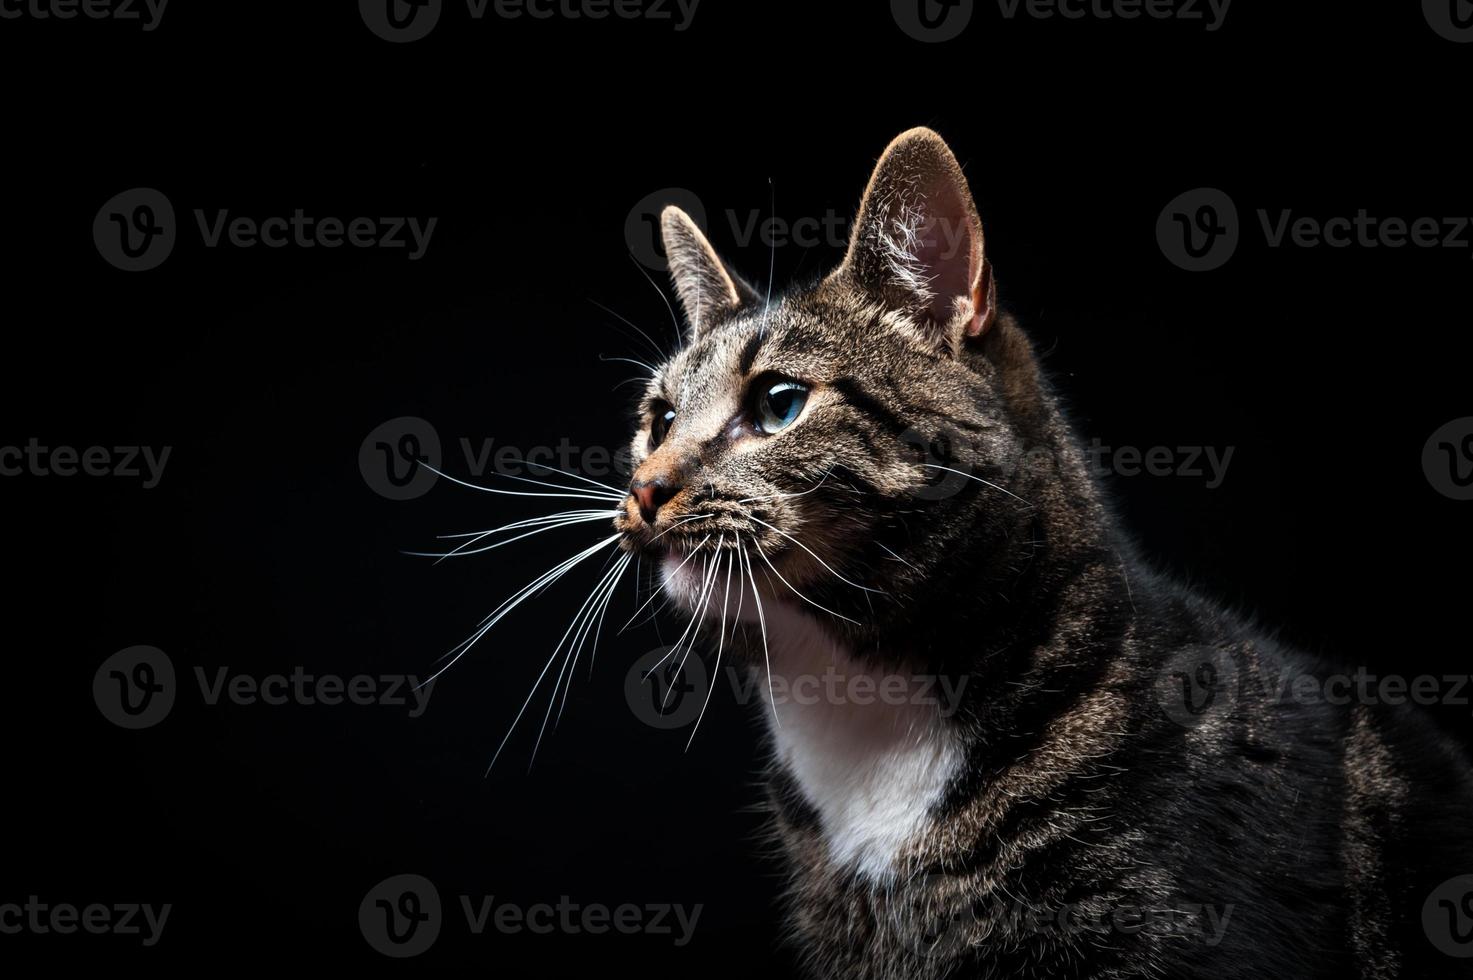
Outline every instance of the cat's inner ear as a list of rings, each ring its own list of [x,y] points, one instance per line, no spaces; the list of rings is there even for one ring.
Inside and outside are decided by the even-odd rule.
[[[756,300],[755,292],[726,266],[695,222],[681,209],[669,205],[661,214],[662,237],[673,283],[686,316],[692,338],[699,336],[712,323]]]
[[[967,338],[984,335],[996,317],[995,287],[984,252],[982,227],[968,184],[956,157],[937,133],[920,127],[901,134],[886,149],[865,192],[846,258],[835,274],[882,298],[917,324],[927,338],[955,354]]]

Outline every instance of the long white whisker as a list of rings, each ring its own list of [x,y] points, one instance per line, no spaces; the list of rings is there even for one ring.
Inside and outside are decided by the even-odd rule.
[[[537,498],[552,498],[586,500],[606,502],[623,500],[623,495],[599,494],[575,492],[552,494],[504,490],[482,486],[458,479],[425,463],[420,463],[432,472],[458,485],[482,492],[501,495]],[[513,479],[536,483],[525,478],[513,477]],[[557,486],[550,484],[540,484],[548,486]]]
[[[727,556],[727,568],[720,624],[718,631],[718,648],[706,695],[686,747],[686,752],[690,748],[717,685],[726,636],[726,616],[730,594],[732,566],[735,558],[735,552],[729,552]]]
[[[712,519],[719,515],[711,514],[703,514],[681,519],[652,538],[649,543],[652,544],[659,539],[682,525],[701,520]]]
[[[605,312],[615,317],[637,332],[649,345],[658,358],[664,358],[668,356],[645,331],[632,321],[605,305],[590,298],[589,302],[598,307]]]
[[[999,491],[1029,506],[1033,506],[1029,501],[996,484],[966,472],[936,464],[926,463],[922,466],[938,469],[968,478]]]
[[[675,340],[677,348],[681,342],[681,330],[679,320],[671,303],[665,293],[635,257],[631,253],[629,257],[631,261],[655,290],[660,297],[671,317],[675,335]]]
[[[708,608],[719,564],[719,555],[724,539],[723,535],[712,555],[705,577],[702,594],[698,602],[690,625],[696,628],[690,634],[689,641],[676,669],[676,677],[683,673],[684,666],[700,635],[706,609]],[[672,657],[679,649],[679,640],[676,647],[669,651],[656,667]],[[661,708],[668,704],[668,699],[674,688],[668,689]]]
[[[618,514],[616,510],[606,511],[602,510],[583,509],[567,511],[526,519],[489,530],[436,535],[437,540],[449,540],[479,538],[500,532],[547,523],[552,523],[567,517],[584,516],[595,514]]]
[[[737,502],[741,504],[773,499],[789,499],[803,496],[813,492],[820,488],[833,473],[834,467],[831,466],[814,486],[800,492],[780,493],[743,499]]]
[[[744,544],[739,537],[738,541],[747,570],[758,612],[759,622],[763,645],[764,658],[769,686],[769,700],[775,723],[780,726],[776,709],[765,619],[765,615],[756,578],[750,562],[750,558]]]
[[[570,649],[571,655],[567,678],[554,727],[559,724],[564,712],[579,658],[589,638],[590,633],[595,623],[595,616],[605,610],[608,602],[632,558],[629,554],[625,554],[604,581],[595,591],[596,597]],[[596,640],[592,651],[596,654]]]
[[[600,360],[607,362],[621,362],[639,366],[648,371],[652,379],[658,377],[658,371],[652,366],[640,360],[631,358],[614,356],[599,355]]]
[[[754,541],[754,548],[771,570],[794,594],[807,603],[835,617],[858,626],[863,626],[855,620],[832,611],[812,600],[797,590],[775,567],[762,549],[760,544]]]
[[[487,771],[493,768],[528,706],[557,657],[573,628],[581,618],[583,610],[593,598],[591,593],[589,599],[586,600],[553,650],[546,665],[535,681],[528,697],[512,723],[493,757]],[[552,703],[556,702],[558,685],[555,684],[549,708],[550,713]],[[540,744],[547,720],[545,716],[542,728],[539,732],[537,747]],[[537,746],[534,746],[531,762],[535,762]],[[567,657],[563,657],[564,670],[567,664]],[[560,681],[562,673],[561,669],[558,676]]]
[[[643,604],[639,607],[620,631],[621,635],[626,630],[651,602],[664,591],[657,588]],[[704,545],[709,541],[709,533],[674,570],[677,572],[692,560]]]
[[[895,560],[917,570],[915,566],[888,547],[881,543],[877,542],[878,547],[887,552]]]
[[[488,616],[472,636],[439,659],[450,661],[419,686],[423,687],[435,680],[451,667],[475,645],[486,633],[530,595],[544,584],[550,584],[560,578],[576,565],[619,539],[621,535],[615,534],[584,551],[558,564],[515,593]]]
[[[528,468],[551,471],[609,491],[621,499],[627,495],[625,491],[570,471],[563,470],[543,463],[534,463],[528,462]]]
[[[544,532],[595,521],[605,521],[617,515],[619,511],[593,512],[584,517],[570,518],[555,522],[539,521],[544,526],[535,526],[530,522],[491,531],[483,532],[475,538],[448,552],[442,553],[404,552],[407,556],[436,558],[439,562],[454,557],[463,557],[484,553]],[[500,531],[517,529],[530,526],[535,528],[525,533],[481,548],[472,547],[478,542]]]
[[[796,544],[816,560],[821,565],[843,582],[863,591],[878,594],[887,594],[881,591],[863,586],[848,579],[833,568],[797,538],[751,515],[753,521],[781,535]]]

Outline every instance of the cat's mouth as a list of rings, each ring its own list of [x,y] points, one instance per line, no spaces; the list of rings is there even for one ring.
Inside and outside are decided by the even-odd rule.
[[[719,616],[724,598],[729,594],[733,615],[745,593],[746,603],[752,603],[751,582],[770,578],[774,569],[782,567],[786,550],[779,536],[738,505],[708,500],[700,512],[677,515],[651,526],[639,519],[637,511],[631,506],[615,520],[616,529],[624,535],[621,544],[625,550],[641,554],[658,567],[662,587],[675,603],[692,613],[704,610],[707,616]]]

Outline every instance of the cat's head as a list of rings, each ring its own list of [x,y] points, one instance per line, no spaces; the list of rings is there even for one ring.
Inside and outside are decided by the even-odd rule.
[[[876,594],[920,589],[947,567],[1021,532],[1029,510],[1019,462],[1038,438],[1039,382],[1030,347],[1010,319],[1000,314],[977,209],[958,160],[937,134],[920,128],[900,135],[884,152],[863,198],[845,260],[816,285],[768,299],[735,275],[685,212],[669,207],[661,219],[673,280],[689,325],[685,346],[658,368],[643,397],[633,442],[634,478],[616,524],[629,548],[663,561],[666,590],[690,607],[714,558],[727,560],[791,594],[858,621],[873,621]]]

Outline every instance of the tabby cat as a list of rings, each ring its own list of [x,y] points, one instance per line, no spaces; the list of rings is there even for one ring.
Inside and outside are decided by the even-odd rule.
[[[764,297],[730,270],[687,214],[671,207],[661,216],[664,244],[689,329],[685,344],[648,383],[633,444],[636,471],[615,523],[624,551],[660,564],[664,592],[690,615],[689,642],[756,672],[772,744],[769,790],[776,839],[791,876],[788,921],[808,972],[823,978],[1060,977],[1420,977],[1473,975],[1466,925],[1473,897],[1453,880],[1473,872],[1473,786],[1466,757],[1417,713],[1338,693],[1334,673],[1150,568],[1118,525],[1023,330],[1000,306],[977,211],[958,160],[933,131],[904,132],[884,153],[865,193],[843,264],[813,286]]]

